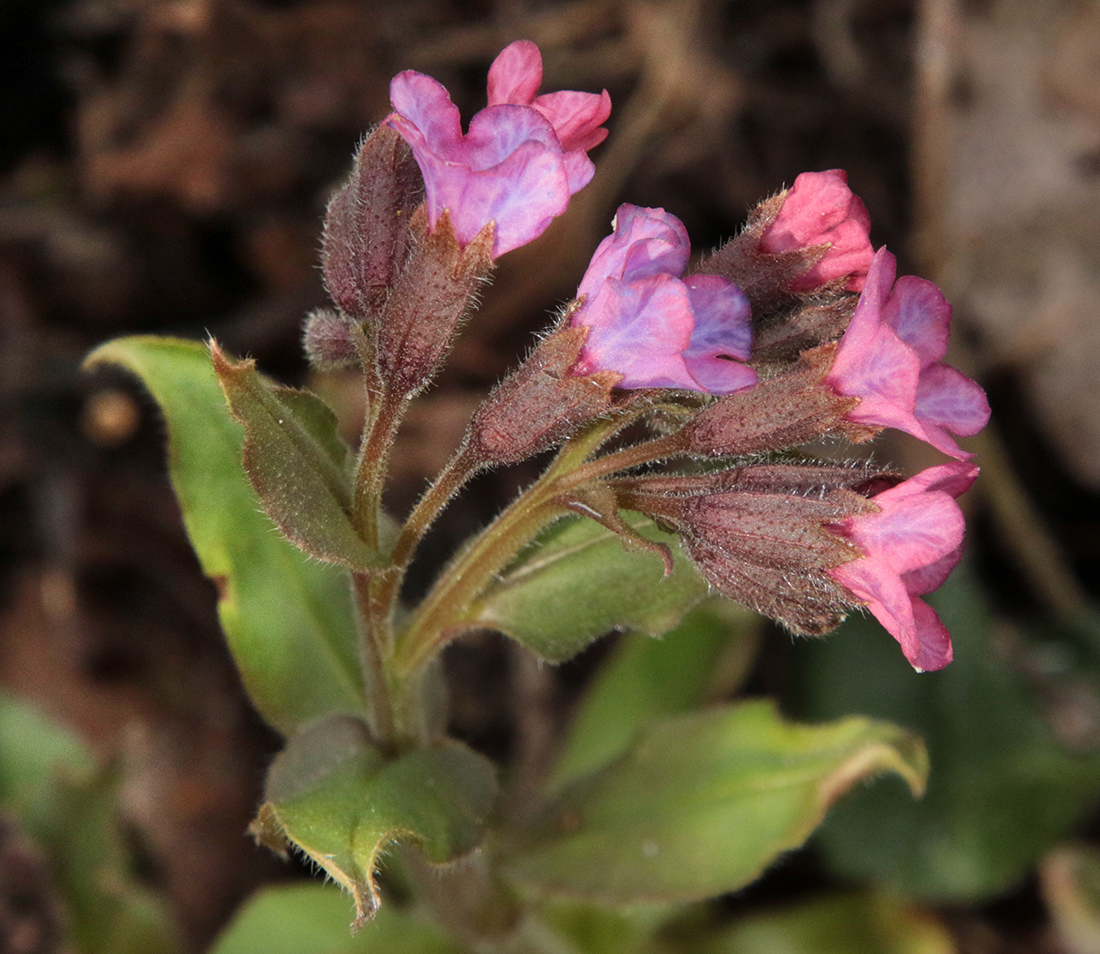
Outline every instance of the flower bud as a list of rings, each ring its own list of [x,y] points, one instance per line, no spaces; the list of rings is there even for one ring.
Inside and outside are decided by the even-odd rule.
[[[523,365],[497,386],[476,411],[470,425],[470,447],[477,459],[487,464],[505,465],[518,462],[559,444],[582,426],[605,413],[612,406],[612,388],[620,381],[621,375],[604,371],[585,376],[573,373],[586,337],[587,328],[565,327],[551,334],[540,343]]]
[[[696,415],[684,428],[684,439],[690,451],[712,457],[743,456],[789,449],[816,439],[836,428],[857,402],[839,395],[821,383],[832,365],[836,345],[824,345],[805,353],[793,370],[759,382],[754,388],[725,396]]]
[[[316,369],[333,369],[352,365],[358,360],[358,356],[352,319],[329,309],[317,309],[307,317],[303,331],[303,344],[308,360]]]
[[[322,245],[322,269],[326,288],[333,301],[344,314],[359,321],[377,321],[379,311],[404,259],[411,215],[422,199],[423,187],[411,150],[391,128],[381,126],[368,136],[359,147],[350,176],[329,202],[325,218]]]
[[[810,172],[799,175],[786,193],[775,217],[760,234],[760,250],[773,255],[827,246],[813,264],[792,282],[791,289],[801,292],[815,291],[825,285],[844,280],[843,288],[848,291],[861,291],[874,252],[869,239],[870,219],[863,202],[847,187],[847,174],[836,169],[823,172]]]
[[[425,388],[437,371],[450,347],[459,325],[472,308],[481,285],[489,279],[493,266],[490,254],[493,230],[490,225],[464,247],[456,240],[447,212],[443,213],[435,228],[429,231],[427,215],[419,210],[410,226],[412,247],[386,301],[376,332],[378,359],[383,378],[395,393],[410,396]]]

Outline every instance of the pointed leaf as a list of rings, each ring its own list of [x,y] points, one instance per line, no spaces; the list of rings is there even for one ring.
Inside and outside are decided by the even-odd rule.
[[[796,656],[801,672],[803,711],[816,720],[855,710],[902,724],[925,737],[934,769],[926,798],[914,805],[897,786],[883,785],[853,795],[833,813],[819,836],[825,859],[841,878],[879,883],[911,895],[937,900],[989,899],[1026,879],[1038,859],[1095,809],[1100,790],[1100,760],[1092,734],[1072,746],[1055,735],[1057,705],[1078,712],[1096,704],[1096,676],[1076,661],[1069,643],[1052,641],[1050,629],[1030,635],[1019,628],[1021,619],[995,618],[965,562],[930,599],[956,642],[956,660],[940,673],[916,676],[875,622],[853,617],[830,639],[801,646]],[[1060,720],[1065,728],[1080,724],[1079,715]],[[1057,669],[1041,660],[1062,658]]]
[[[390,758],[372,744],[365,724],[354,717],[337,715],[314,723],[295,736],[273,764],[268,778],[266,801],[253,828],[263,843],[276,846],[280,837],[287,839],[354,896],[357,926],[372,918],[379,903],[374,876],[381,852],[394,841],[407,839],[419,844],[431,861],[442,862],[473,850],[481,838],[485,819],[497,798],[496,770],[489,760],[453,741]]]
[[[209,351],[200,343],[167,338],[133,337],[107,343],[88,356],[87,365],[118,364],[140,377],[165,413],[169,439],[169,470],[190,539],[204,571],[218,586],[220,619],[246,689],[260,712],[272,725],[285,733],[325,712],[361,710],[363,692],[348,583],[343,570],[316,562],[277,533],[260,508],[241,464],[245,431],[231,416],[210,361]]]
[[[333,886],[305,883],[267,887],[248,899],[211,948],[210,954],[367,954],[462,954],[462,949],[450,941],[436,928],[402,911],[386,906],[368,927],[353,936],[346,927],[352,908],[346,896]]]
[[[759,615],[728,601],[708,601],[689,612],[675,629],[659,638],[631,634],[623,637],[588,688],[576,712],[553,773],[554,788],[603,765],[625,750],[637,732],[663,717],[686,712],[710,699],[731,694],[753,660],[764,620]]]
[[[352,490],[350,476],[339,451],[335,418],[326,406],[312,395],[270,385],[257,373],[254,361],[231,362],[214,342],[210,345],[214,368],[234,417],[245,426],[243,465],[265,511],[290,540],[313,557],[357,570],[381,566],[382,558],[359,537],[351,521]]]
[[[642,537],[669,547],[673,556],[673,570],[666,578],[662,558],[654,553],[625,550],[617,535],[590,519],[568,519],[549,529],[509,567],[473,608],[472,621],[510,636],[552,663],[567,660],[598,638],[616,629],[659,635],[676,625],[682,615],[706,595],[709,587],[681,548],[677,536],[660,531],[649,517],[627,512],[624,519]]]
[[[894,726],[855,717],[818,727],[785,722],[771,703],[762,700],[673,718],[648,728],[619,761],[570,785],[505,857],[505,870],[522,883],[541,890],[622,906],[649,900],[696,900],[739,888],[759,876],[779,855],[802,844],[838,797],[862,780],[888,771],[902,776],[916,794],[922,790],[928,762],[920,740]]]

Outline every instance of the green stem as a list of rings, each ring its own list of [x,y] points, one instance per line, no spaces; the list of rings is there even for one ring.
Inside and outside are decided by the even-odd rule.
[[[689,453],[687,445],[680,431],[676,433],[624,448],[598,458],[574,470],[561,481],[560,490],[570,489],[592,480],[643,464],[650,463]]]
[[[432,484],[422,496],[405,522],[392,554],[392,562],[399,567],[406,568],[424,535],[449,501],[480,468],[469,448],[465,443],[454,455]]]
[[[555,460],[538,481],[522,494],[451,563],[420,606],[409,627],[398,641],[394,657],[395,670],[400,674],[413,674],[436,655],[451,638],[456,624],[461,621],[475,599],[507,563],[544,528],[570,511],[558,498],[563,490],[578,485],[571,475],[582,470],[586,458],[611,436],[636,417],[632,413],[595,422],[564,445]]]
[[[379,573],[352,573],[356,610],[356,617],[359,634],[359,657],[364,679],[364,686],[369,725],[373,736],[382,745],[388,747],[395,743],[394,705],[388,677],[387,656],[393,639],[389,631],[389,616],[379,613],[375,591],[378,585]]]
[[[377,393],[365,422],[357,464],[353,510],[354,525],[361,538],[376,551],[379,547],[379,519],[390,451],[408,403],[404,397],[396,397],[382,387]]]

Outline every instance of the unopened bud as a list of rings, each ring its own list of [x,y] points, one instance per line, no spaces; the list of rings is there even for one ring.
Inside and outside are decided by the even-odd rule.
[[[713,457],[743,456],[789,449],[816,439],[839,427],[858,400],[842,397],[822,383],[832,364],[837,346],[830,344],[805,352],[794,370],[759,382],[754,388],[723,397],[697,415],[684,429],[684,438],[691,451]]]
[[[427,386],[447,354],[460,324],[474,306],[480,287],[489,280],[493,267],[491,255],[493,228],[489,225],[463,248],[456,239],[446,210],[430,230],[426,212],[421,208],[411,222],[412,247],[386,301],[376,332],[379,363],[384,380],[397,394],[412,395]]]
[[[326,289],[334,302],[344,314],[362,321],[376,321],[387,292],[403,263],[407,246],[410,217],[422,200],[423,184],[410,149],[394,130],[383,125],[369,135],[360,146],[349,178],[330,200],[325,217],[322,251],[322,267]]]
[[[523,460],[559,444],[582,426],[605,413],[612,404],[612,390],[622,376],[607,370],[584,376],[572,373],[581,353],[588,330],[583,327],[564,327],[544,339],[520,368],[498,385],[474,415],[470,428],[472,448],[485,463],[510,464]]]
[[[308,359],[313,366],[319,369],[332,369],[352,365],[358,360],[352,319],[328,309],[317,309],[307,317],[303,331],[303,346]]]

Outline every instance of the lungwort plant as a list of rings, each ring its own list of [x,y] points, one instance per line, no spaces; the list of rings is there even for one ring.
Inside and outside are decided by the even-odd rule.
[[[280,386],[214,343],[134,337],[102,345],[88,361],[125,366],[148,386],[167,418],[172,479],[197,556],[218,590],[220,619],[245,687],[259,711],[287,740],[270,773],[252,833],[276,852],[299,851],[350,893],[362,938],[377,930],[381,950],[572,951],[578,912],[660,902],[661,915],[631,923],[651,945],[653,926],[686,904],[742,887],[810,835],[833,802],[864,778],[893,771],[919,795],[928,766],[920,740],[890,724],[854,717],[818,726],[790,723],[767,700],[704,705],[729,629],[729,614],[703,600],[717,593],[807,636],[829,633],[853,610],[870,610],[917,671],[937,670],[952,661],[950,635],[922,597],[941,584],[959,560],[965,527],[957,501],[978,475],[954,437],[978,432],[989,415],[983,390],[944,362],[952,309],[932,282],[895,275],[895,257],[870,245],[868,214],[840,170],[807,173],[753,210],[741,234],[693,265],[685,226],[665,209],[621,205],[571,300],[526,358],[475,410],[460,447],[403,522],[383,511],[383,491],[395,437],[409,406],[435,376],[501,256],[537,238],[595,173],[588,153],[606,137],[607,93],[540,92],[542,60],[534,43],[513,42],[489,69],[487,106],[465,127],[446,90],[429,76],[404,71],[391,82],[392,113],[362,142],[349,178],[329,202],[324,226],[322,272],[333,306],[305,320],[304,345],[314,368],[357,367],[368,406],[358,449],[344,446],[332,411],[313,394]],[[547,662],[564,661],[613,630],[667,637],[610,658],[538,793],[510,798],[492,761],[449,737],[440,653],[463,633],[488,629],[504,633]],[[402,582],[425,534],[454,495],[478,472],[556,451],[541,477],[456,553],[416,606],[402,603]],[[888,427],[908,432],[950,458],[912,477],[869,463],[822,461],[798,449],[823,437],[863,444]],[[400,918],[421,920],[402,935]]]

